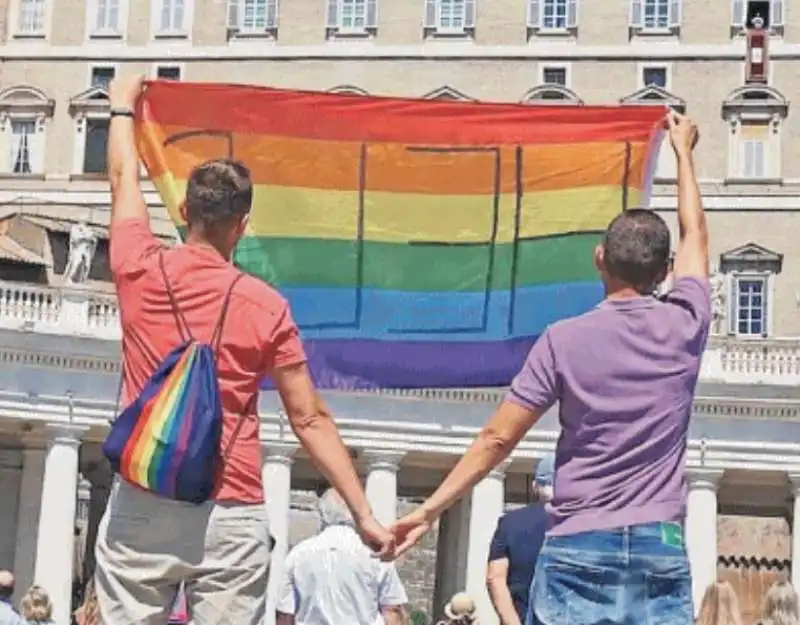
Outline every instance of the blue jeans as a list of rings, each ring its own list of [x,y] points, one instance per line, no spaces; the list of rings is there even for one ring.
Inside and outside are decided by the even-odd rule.
[[[532,587],[526,625],[693,625],[693,610],[691,577],[681,526],[673,523],[652,523],[604,531],[594,531],[566,536],[547,537],[538,559]]]

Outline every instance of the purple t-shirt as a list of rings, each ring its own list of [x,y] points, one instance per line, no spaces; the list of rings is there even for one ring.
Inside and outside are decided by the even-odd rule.
[[[605,301],[589,313],[551,325],[536,342],[519,374],[512,383],[508,400],[543,413],[558,400],[561,434],[557,444],[554,498],[548,509],[550,516],[550,535],[565,535],[653,522],[682,521],[685,516],[686,493],[684,471],[689,421],[701,360],[709,332],[711,313],[708,279],[686,277],[679,280],[664,298],[640,297]]]

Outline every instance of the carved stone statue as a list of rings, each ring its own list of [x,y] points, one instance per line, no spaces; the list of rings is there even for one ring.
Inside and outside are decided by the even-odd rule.
[[[725,276],[715,268],[712,268],[709,279],[710,283],[711,308],[712,316],[712,333],[718,333],[721,331],[721,326],[727,315],[725,284]]]
[[[91,264],[97,245],[97,238],[92,230],[87,224],[86,220],[82,220],[72,226],[70,230],[68,263],[64,275],[66,284],[83,284],[88,278]]]
[[[465,592],[459,592],[454,595],[444,609],[445,619],[441,620],[437,625],[480,625],[476,615],[476,607],[474,602]]]

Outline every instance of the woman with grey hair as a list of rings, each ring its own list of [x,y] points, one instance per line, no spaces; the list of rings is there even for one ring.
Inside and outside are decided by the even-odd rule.
[[[762,619],[758,625],[800,625],[800,611],[798,607],[798,597],[797,593],[790,583],[786,581],[781,581],[772,585],[767,594],[765,599]]]

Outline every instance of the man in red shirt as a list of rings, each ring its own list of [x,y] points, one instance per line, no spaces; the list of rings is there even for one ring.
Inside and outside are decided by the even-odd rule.
[[[393,536],[375,520],[350,456],[326,407],[317,394],[307,368],[304,350],[286,301],[266,283],[246,275],[233,288],[217,354],[217,368],[222,396],[224,420],[222,443],[226,458],[212,501],[199,505],[164,499],[117,478],[98,533],[96,586],[103,622],[131,625],[164,625],[179,583],[183,581],[194,624],[261,625],[265,616],[269,538],[262,483],[257,397],[265,375],[273,378],[295,435],[333,487],[340,493],[355,517],[359,534],[382,557],[393,551]],[[115,80],[110,89],[111,114],[108,149],[108,162],[111,191],[110,262],[120,306],[124,379],[121,399],[125,405],[134,399],[168,353],[182,341],[159,265],[162,258],[166,276],[182,317],[198,342],[210,340],[228,290],[240,272],[231,264],[232,253],[246,226],[254,192],[246,166],[226,159],[202,164],[191,173],[182,209],[189,228],[186,243],[168,251],[151,232],[148,212],[140,186],[139,161],[134,138],[133,108],[142,88],[142,77]]]

